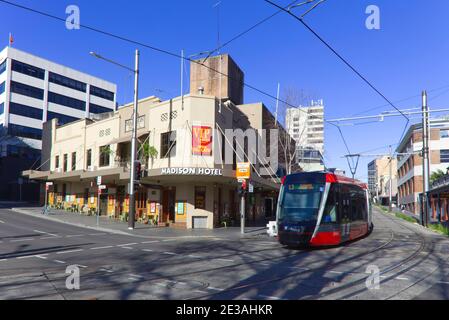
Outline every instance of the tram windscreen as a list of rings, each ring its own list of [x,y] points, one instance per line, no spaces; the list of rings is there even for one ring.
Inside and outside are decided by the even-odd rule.
[[[324,191],[324,184],[304,183],[288,183],[282,187],[281,196],[279,207],[279,220],[285,220],[299,222],[309,222],[316,221],[317,219],[321,198]]]

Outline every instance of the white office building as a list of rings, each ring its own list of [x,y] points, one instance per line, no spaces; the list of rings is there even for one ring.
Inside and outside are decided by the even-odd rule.
[[[288,108],[286,114],[286,127],[288,132],[296,142],[297,151],[296,155],[298,163],[304,171],[319,171],[325,168],[323,159],[324,147],[324,107],[323,100],[319,100],[311,102],[310,106],[301,106],[298,108]]]
[[[116,85],[106,81],[72,69],[11,47],[7,47],[0,52],[0,159],[10,157],[20,159],[24,163],[19,165],[21,170],[40,156],[43,123],[56,117],[60,125],[84,118],[93,117],[98,114],[116,110]],[[10,192],[10,187],[16,183],[18,178],[17,174],[11,175],[10,165],[3,159],[0,163],[0,179],[9,186],[3,193],[0,189],[0,199],[6,199],[12,197],[4,194]]]

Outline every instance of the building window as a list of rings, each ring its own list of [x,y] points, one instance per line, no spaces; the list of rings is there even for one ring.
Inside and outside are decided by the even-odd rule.
[[[0,115],[4,113],[4,103],[0,103]]]
[[[91,113],[98,114],[110,112],[113,112],[113,110],[108,108],[104,107],[94,104],[90,103],[89,106],[89,112]]]
[[[449,149],[445,149],[447,150],[440,150],[440,162],[443,163],[449,163]]]
[[[27,106],[20,104],[10,102],[10,113],[30,118],[39,119],[37,120],[42,120],[43,114],[43,110],[41,109],[36,108]]]
[[[88,149],[87,151],[86,160],[87,158],[86,163],[88,169],[92,164],[92,149]]]
[[[139,116],[137,120],[137,129],[141,129],[145,128],[145,115],[141,116]],[[133,119],[129,119],[125,121],[125,132],[129,132],[133,130],[132,129]]]
[[[83,111],[85,111],[86,105],[87,104],[83,101],[73,98],[59,94],[51,92],[49,92],[48,95],[48,101],[57,104],[64,106],[65,106]]]
[[[50,82],[63,86],[76,90],[83,92],[86,92],[86,84],[82,82],[63,76],[52,72],[50,72],[49,75],[49,82]]]
[[[63,157],[63,171],[66,172],[67,172],[68,168],[68,154],[64,154]]]
[[[4,72],[6,71],[6,64],[7,60],[5,59],[0,65],[0,75]]]
[[[90,88],[90,94],[94,95],[95,96],[103,98],[107,100],[114,101],[114,93],[107,90],[102,89],[91,85]]]
[[[55,118],[57,118],[58,122],[58,125],[62,125],[79,120],[78,118],[73,117],[65,115],[60,114],[55,112],[48,111],[47,114],[47,121],[49,121]]]
[[[110,165],[110,154],[111,152],[110,145],[108,145],[100,147],[100,153],[99,166],[101,167],[105,167]]]
[[[206,207],[206,187],[197,187],[199,186],[195,187],[195,209],[205,209]]]
[[[58,169],[59,167],[59,156],[58,154],[55,158],[55,169]]]
[[[12,60],[12,70],[20,73],[24,74],[44,80],[45,76],[45,72],[43,69],[32,66],[28,64],[24,63],[14,60]]]
[[[0,94],[3,94],[5,90],[5,82],[4,82],[0,84]]]
[[[161,158],[173,157],[176,156],[176,131],[172,131],[170,132],[162,133],[161,136],[161,151],[160,149]]]
[[[11,81],[11,92],[27,96],[41,100],[43,100],[44,92],[44,90],[31,86],[20,83],[19,82]]]
[[[449,130],[440,130],[440,138],[449,138]]]
[[[76,152],[74,152],[73,151],[72,156],[71,162],[72,166],[71,170],[74,171],[76,170]]]
[[[42,139],[42,131],[43,130],[34,128],[18,125],[13,124],[9,124],[8,127],[8,134],[12,136],[16,136],[20,137],[33,139],[40,140]]]

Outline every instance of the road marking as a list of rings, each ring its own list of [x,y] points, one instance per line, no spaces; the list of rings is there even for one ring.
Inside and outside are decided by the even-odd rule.
[[[35,257],[40,259],[47,260],[48,258],[46,256],[42,255],[35,255]]]
[[[24,256],[16,257],[16,259],[25,259],[35,257],[32,255],[28,256]]]
[[[436,283],[443,284],[449,284],[449,282],[441,281],[440,281]]]
[[[159,240],[155,240],[151,241],[146,241],[140,243],[142,244],[147,244],[152,243],[159,242]]]
[[[57,235],[55,234],[49,233],[44,231],[36,230],[32,230],[35,232],[48,235],[55,237],[57,237]]]
[[[291,269],[297,269],[307,271],[311,269],[304,267],[300,267],[294,266],[292,267],[288,267]]]
[[[269,299],[278,300],[282,300],[281,298],[273,296],[259,295],[261,297]]]
[[[155,285],[166,287],[166,284],[162,283],[155,283]]]
[[[164,242],[175,241],[178,239],[165,239],[161,241],[163,241]]]
[[[91,236],[106,235],[106,233],[91,233],[93,234],[88,234]]]
[[[153,250],[151,249],[142,249],[142,251],[149,252],[153,252]]]
[[[60,236],[53,236],[49,237],[43,237],[39,239],[44,239],[42,240],[47,239],[51,239],[60,238]]]
[[[97,250],[111,248],[114,246],[104,246],[102,247],[98,247],[90,248],[90,250]]]
[[[4,258],[6,259],[0,259],[0,263],[2,261],[7,261],[9,259]]]
[[[219,258],[215,259],[218,260],[228,262],[234,262],[234,260],[228,259]]]
[[[25,239],[20,239],[10,240],[10,242],[17,242],[28,241],[32,241],[35,239],[33,238],[27,238]]]
[[[85,249],[75,249],[77,250],[72,250],[64,251],[56,252],[56,254],[61,254],[70,253],[83,251]]]
[[[169,252],[164,252],[161,254],[170,255],[177,255],[177,253]]]
[[[223,291],[226,289],[212,287],[208,287],[208,289],[216,291]]]
[[[67,235],[66,238],[79,237],[84,236],[84,234],[79,234],[75,235]]]
[[[0,223],[5,224],[5,222],[1,220],[0,219]]]
[[[193,255],[188,255],[188,257],[195,258],[203,258],[201,256]]]
[[[59,260],[54,260],[54,262],[62,264],[65,264],[66,262]]]
[[[112,273],[113,271],[108,269],[102,268],[100,269],[99,270],[99,271],[108,272],[108,273]]]
[[[194,292],[205,294],[208,294],[208,292],[199,290],[195,290]]]
[[[87,268],[87,266],[78,264],[75,265],[81,268]]]
[[[342,274],[344,273],[340,271],[336,271],[332,270],[328,272],[338,274]]]
[[[117,247],[128,246],[137,245],[137,243],[126,243],[128,244],[123,244],[117,245]]]
[[[133,250],[133,248],[131,247],[123,246],[119,246],[120,248],[129,250]]]
[[[130,277],[137,278],[144,278],[140,275],[132,274],[129,274]]]
[[[409,278],[403,277],[396,277],[397,280],[409,280]]]

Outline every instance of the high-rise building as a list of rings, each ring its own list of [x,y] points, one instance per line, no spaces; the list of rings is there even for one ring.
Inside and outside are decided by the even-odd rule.
[[[324,107],[323,100],[316,101],[311,101],[310,106],[295,108],[288,108],[286,114],[286,127],[289,134],[296,142],[296,146],[297,150],[296,155],[298,163],[304,171],[319,171],[325,168],[323,159],[324,147]]]
[[[39,189],[37,185],[20,178],[20,172],[36,165],[39,161],[42,145],[42,128],[44,122],[57,118],[60,125],[64,124],[83,118],[93,117],[97,114],[114,111],[116,107],[116,85],[103,80],[19,50],[11,47],[7,47],[0,52],[0,199],[9,200],[38,200]]]

